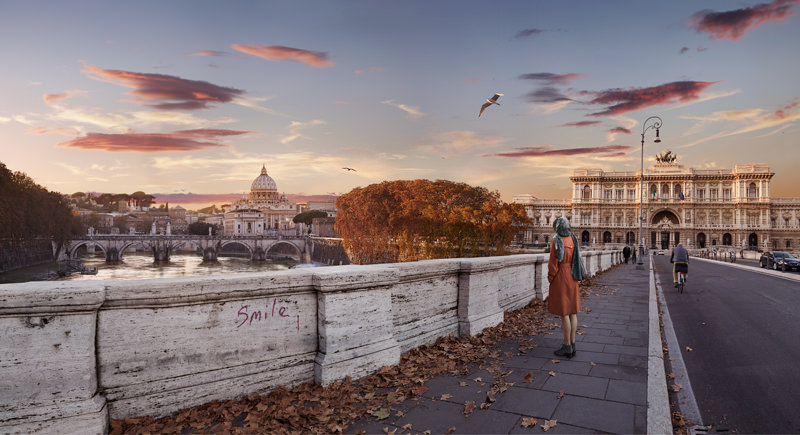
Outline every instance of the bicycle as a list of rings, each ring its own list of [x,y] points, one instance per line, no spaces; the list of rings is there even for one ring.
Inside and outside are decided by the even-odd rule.
[[[681,272],[677,272],[678,278],[678,285],[679,293],[683,293],[684,292],[685,280],[685,272],[679,271]]]

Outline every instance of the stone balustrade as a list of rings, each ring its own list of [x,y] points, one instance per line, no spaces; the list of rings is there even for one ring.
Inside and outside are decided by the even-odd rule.
[[[349,376],[357,378],[399,362],[401,353],[448,335],[474,335],[503,321],[503,312],[520,308],[533,299],[544,299],[548,296],[547,254],[528,254],[499,257],[465,258],[363,266],[352,265],[282,271],[130,281],[49,281],[0,285],[0,433],[107,433],[109,419],[148,415],[157,417],[214,400],[225,400],[313,381],[325,385]],[[622,261],[621,251],[583,252],[588,271],[593,275]]]

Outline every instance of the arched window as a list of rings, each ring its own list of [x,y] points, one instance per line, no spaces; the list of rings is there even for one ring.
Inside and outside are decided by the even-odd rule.
[[[651,198],[657,198],[657,195],[658,193],[656,185],[652,184],[650,190],[650,194]]]
[[[603,242],[604,244],[609,243],[611,243],[612,234],[608,231],[607,231],[603,233]]]
[[[669,185],[665,184],[662,187],[662,197],[665,198],[669,198],[670,194],[669,187]]]
[[[747,193],[748,198],[757,198],[758,194],[757,195],[758,192],[756,184],[753,182],[751,182],[748,187],[748,195]]]
[[[674,193],[674,196],[676,199],[680,199],[682,192],[682,188],[680,184],[675,184],[673,189]]]
[[[581,237],[581,244],[584,245],[588,245],[590,240],[590,233],[587,231],[583,231]]]
[[[583,189],[583,199],[591,199],[591,189],[589,185],[585,185]]]

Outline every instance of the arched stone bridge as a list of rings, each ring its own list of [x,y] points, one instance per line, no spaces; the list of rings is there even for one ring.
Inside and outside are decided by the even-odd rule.
[[[155,261],[168,261],[172,253],[182,246],[189,245],[194,247],[203,254],[203,261],[216,261],[219,252],[228,245],[237,244],[244,247],[248,250],[253,261],[265,260],[276,247],[285,246],[295,251],[299,262],[310,263],[311,245],[310,237],[304,236],[232,236],[176,235],[94,235],[75,238],[64,245],[62,254],[70,259],[76,257],[81,247],[93,245],[103,251],[107,262],[122,261],[123,253],[132,247],[142,250],[152,251]]]

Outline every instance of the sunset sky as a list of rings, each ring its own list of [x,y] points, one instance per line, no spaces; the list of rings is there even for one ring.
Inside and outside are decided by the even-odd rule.
[[[653,164],[655,154],[669,149],[678,155],[678,163],[695,168],[732,168],[735,164],[768,163],[774,173],[772,197],[800,197],[800,54],[800,0],[774,1],[483,1],[137,1],[133,2],[0,0],[0,159],[9,169],[24,172],[46,188],[65,193],[80,191],[126,193],[141,190],[192,206],[218,201],[216,195],[246,192],[264,164],[282,192],[289,194],[343,194],[356,187],[393,179],[447,179],[498,190],[507,202],[516,194],[528,193],[540,198],[570,198],[570,174],[579,166],[631,172],[640,168],[642,122],[652,114],[662,117],[661,144],[653,144],[654,130],[646,132],[645,165]],[[503,93],[498,102],[478,117],[480,106],[495,93]]]

